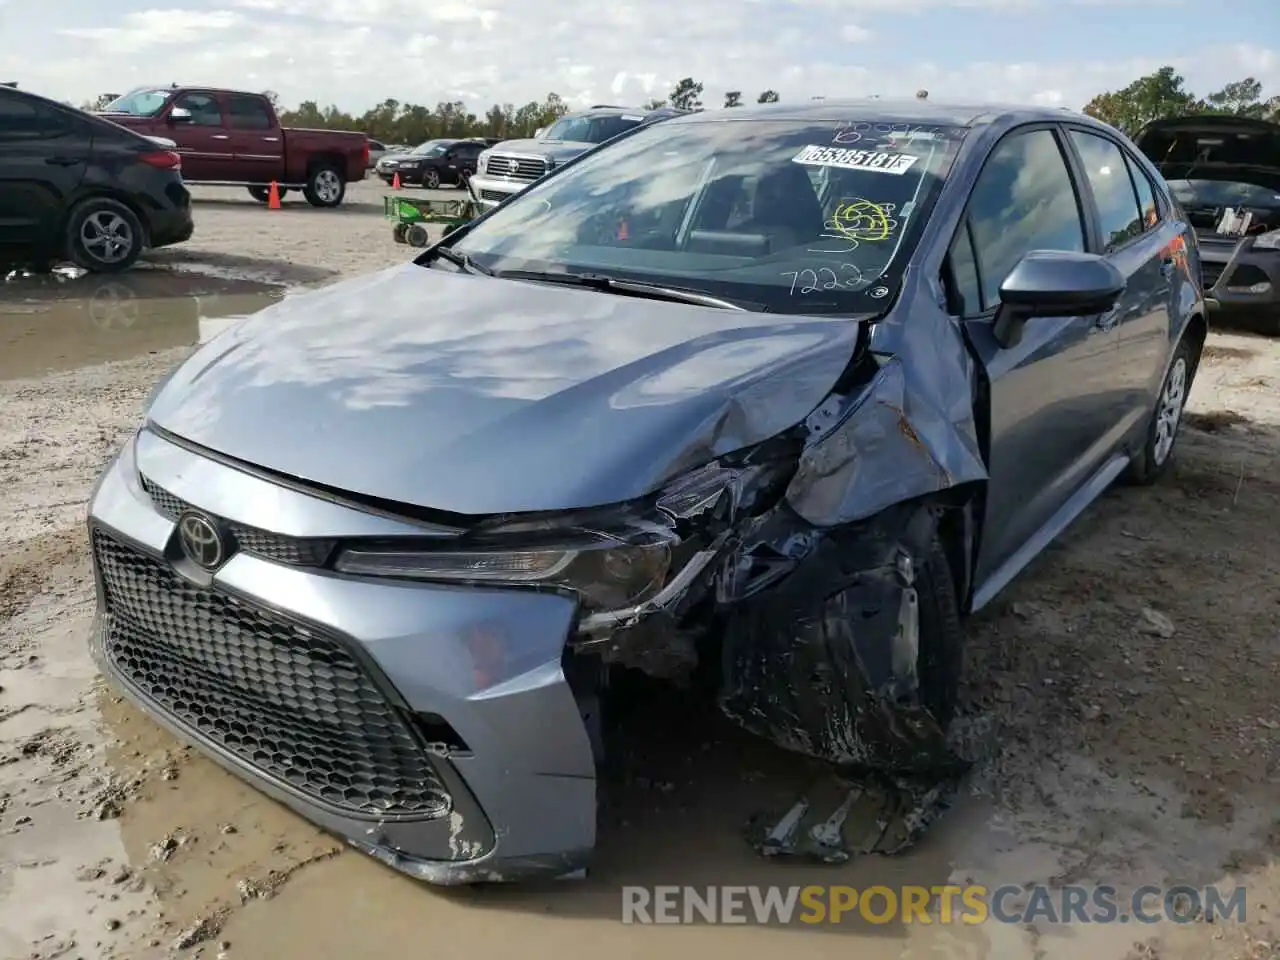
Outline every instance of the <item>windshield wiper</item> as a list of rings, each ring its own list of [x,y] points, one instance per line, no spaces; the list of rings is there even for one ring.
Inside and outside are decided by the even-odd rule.
[[[438,257],[468,272],[473,272],[488,276],[494,276],[493,271],[476,263],[467,255],[458,252],[449,247],[438,245],[430,252],[433,256]],[[423,262],[429,262],[429,259]]]
[[[742,302],[733,302],[696,291],[649,282],[617,278],[595,274],[511,270],[498,272],[497,277],[507,279],[527,280],[568,285],[601,291],[637,296],[652,299],[740,311],[746,311],[750,308]],[[749,307],[764,313],[763,305],[751,303]]]

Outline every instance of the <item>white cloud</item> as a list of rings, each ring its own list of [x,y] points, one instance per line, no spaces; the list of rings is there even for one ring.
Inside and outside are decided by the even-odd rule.
[[[240,13],[228,11],[195,11],[180,9],[151,9],[124,15],[122,27],[69,28],[59,31],[64,36],[93,41],[95,48],[106,54],[122,54],[138,52],[152,46],[195,43],[220,32],[227,31],[243,25],[244,19]]]
[[[740,90],[749,103],[761,89],[777,89],[784,101],[880,94],[911,96],[922,86],[936,99],[994,99],[1078,107],[1101,90],[1116,88],[1167,62],[1176,66],[1199,93],[1252,73],[1271,92],[1280,92],[1280,54],[1249,43],[1207,46],[1201,31],[1188,24],[1184,48],[1128,58],[1113,55],[1128,42],[1099,27],[1112,41],[1093,48],[1063,41],[1061,60],[1032,59],[1007,42],[983,47],[981,31],[922,42],[933,18],[900,15],[944,7],[993,8],[1005,28],[1038,30],[1063,7],[1096,4],[1104,0],[744,0],[561,0],[549,5],[519,0],[232,0],[231,9],[157,9],[111,14],[85,0],[61,0],[72,8],[59,16],[73,26],[59,31],[32,12],[26,34],[11,25],[29,8],[9,4],[0,31],[0,63],[22,86],[76,102],[139,84],[176,81],[276,90],[289,105],[308,98],[359,111],[387,98],[427,104],[461,98],[478,114],[494,102],[524,103],[554,90],[576,105],[600,102],[638,103],[664,94],[683,76],[703,82],[706,105],[717,106],[724,91]],[[1144,7],[1156,0],[1108,0],[1107,16]],[[962,63],[969,51],[988,60]],[[215,0],[181,0],[193,6]],[[949,65],[929,62],[946,55]]]

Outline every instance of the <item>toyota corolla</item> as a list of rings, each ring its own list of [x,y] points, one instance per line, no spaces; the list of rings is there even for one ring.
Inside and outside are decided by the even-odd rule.
[[[397,869],[441,884],[571,873],[588,862],[596,836],[597,706],[622,668],[678,679],[700,669],[717,678],[722,711],[757,735],[836,765],[922,775],[951,767],[946,731],[956,705],[965,615],[984,606],[1113,481],[1153,482],[1167,467],[1207,329],[1195,238],[1152,164],[1114,129],[1066,111],[876,101],[741,108],[642,127],[574,161],[401,266],[280,302],[205,344],[156,389],[141,426],[107,470],[90,504],[89,527],[101,608],[92,644],[102,668],[134,702],[260,789]]]

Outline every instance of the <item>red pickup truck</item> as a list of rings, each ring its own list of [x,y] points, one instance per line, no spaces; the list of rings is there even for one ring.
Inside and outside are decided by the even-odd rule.
[[[141,87],[112,101],[98,115],[145,135],[173,140],[182,158],[184,180],[194,183],[246,186],[253,198],[266,202],[270,183],[275,180],[281,192],[299,188],[312,206],[337,207],[343,200],[347,183],[365,178],[370,147],[366,135],[354,132],[281,128],[271,100],[260,94],[203,87]]]

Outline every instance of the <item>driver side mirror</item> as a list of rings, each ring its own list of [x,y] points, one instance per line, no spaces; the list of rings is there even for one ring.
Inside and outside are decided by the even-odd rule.
[[[1002,348],[1008,349],[1020,344],[1025,323],[1034,318],[1086,316],[1105,312],[1114,308],[1126,287],[1126,278],[1107,259],[1094,254],[1061,251],[1039,250],[1028,252],[1007,276],[1000,288],[1001,303],[994,318],[993,337]]]
[[[170,111],[168,117],[169,122],[177,124],[184,123],[188,123],[192,121],[192,114],[188,109],[181,107],[173,107]]]

